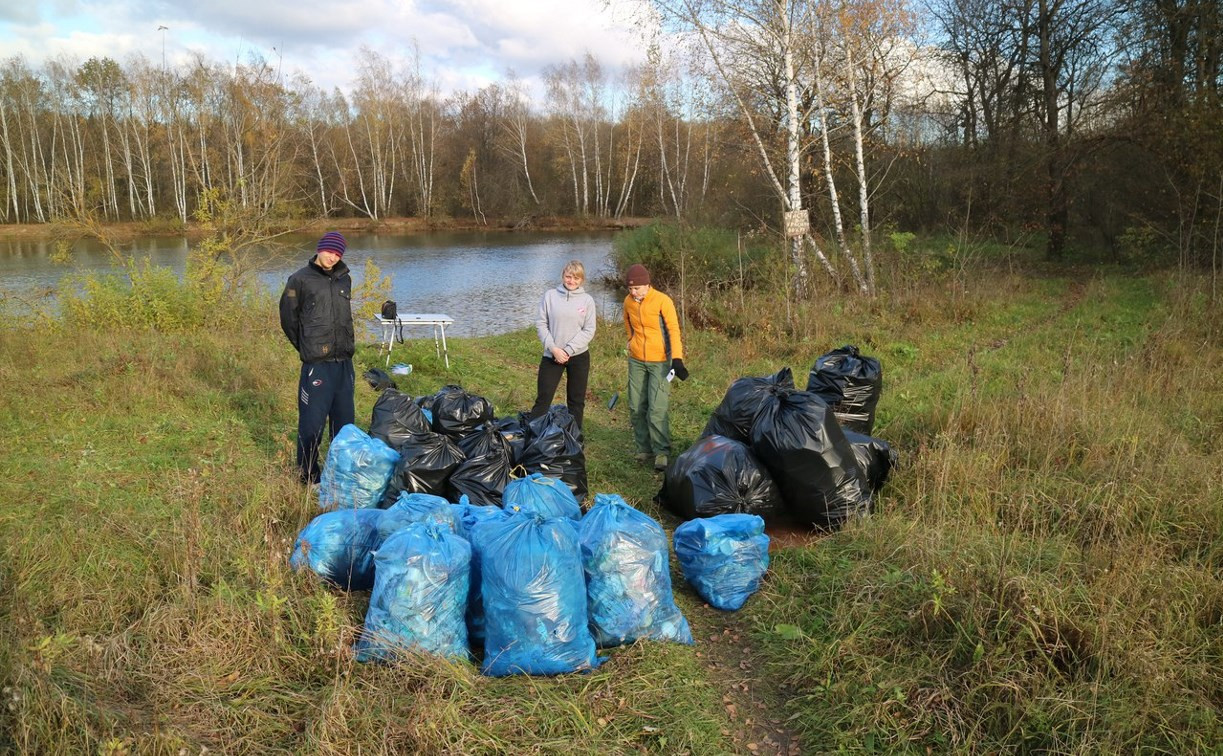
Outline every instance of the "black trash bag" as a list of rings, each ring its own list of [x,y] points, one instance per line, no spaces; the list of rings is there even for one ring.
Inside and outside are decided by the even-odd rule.
[[[745,443],[750,441],[753,420],[763,403],[767,401],[771,393],[779,389],[795,389],[790,368],[786,366],[773,376],[740,378],[732,383],[719,406],[715,410],[702,433],[702,437],[717,435]]]
[[[559,426],[552,425],[544,428],[540,435],[533,435],[524,451],[521,463],[527,473],[539,472],[548,477],[558,478],[565,482],[579,502],[583,501],[587,493],[586,461],[582,444],[574,434]]]
[[[470,434],[486,422],[493,420],[495,416],[493,406],[487,399],[467,392],[459,386],[448,385],[439,390],[434,396],[432,404],[433,430],[456,440]]]
[[[527,413],[523,412],[517,415],[504,417],[496,421],[496,426],[503,437],[509,445],[512,466],[520,463],[529,438],[529,425],[527,419]]]
[[[784,505],[780,493],[772,478],[745,444],[716,434],[702,439],[674,459],[667,468],[658,499],[668,509],[685,520],[729,513],[753,514],[767,518],[783,513]]]
[[[492,505],[501,506],[503,492],[510,479],[512,464],[509,444],[502,435],[495,424],[490,422],[474,433],[460,440],[459,445],[467,458],[450,475],[451,499],[457,501],[461,495],[466,495],[471,505],[482,506]]]
[[[393,388],[388,388],[382,392],[373,407],[369,432],[370,436],[381,440],[396,451],[412,435],[432,432],[429,421],[412,397]]]
[[[881,489],[898,460],[898,454],[886,441],[849,430],[844,430],[845,436],[850,443],[860,470],[863,472],[869,491],[872,496]]]
[[[383,509],[389,508],[403,492],[414,493],[424,493],[445,497],[448,492],[448,483],[451,475],[465,459],[463,452],[455,443],[442,434],[428,432],[409,436],[398,450],[402,456],[396,466],[379,505]]]
[[[541,435],[548,426],[557,426],[571,433],[580,443],[585,443],[580,426],[565,404],[556,404],[550,407],[548,411],[536,418],[528,420],[528,439]]]
[[[436,397],[437,396],[433,394],[426,395],[417,397],[414,401],[427,415],[430,419],[430,423],[433,415],[433,408]]]
[[[851,446],[827,404],[812,392],[791,390],[776,392],[757,414],[752,432],[751,449],[771,474],[780,491],[788,513],[797,519],[821,528],[836,529],[850,516],[868,511],[868,489]]]
[[[843,428],[868,435],[872,433],[876,409],[883,387],[881,363],[876,359],[862,354],[856,346],[847,345],[822,355],[817,359],[810,372],[807,390],[820,396],[830,405]]]
[[[399,388],[392,377],[382,369],[374,367],[364,372],[363,377],[374,391],[382,391],[389,388]]]

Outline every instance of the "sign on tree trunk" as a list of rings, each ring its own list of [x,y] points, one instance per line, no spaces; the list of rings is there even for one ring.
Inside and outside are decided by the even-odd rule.
[[[785,233],[787,237],[791,238],[805,236],[809,230],[809,219],[807,210],[803,209],[787,211],[784,214]]]

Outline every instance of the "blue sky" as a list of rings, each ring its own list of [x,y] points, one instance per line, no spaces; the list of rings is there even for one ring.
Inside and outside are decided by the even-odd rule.
[[[582,58],[587,49],[612,71],[643,60],[645,43],[640,33],[639,0],[452,0],[357,0],[343,3],[303,0],[0,0],[0,58],[21,55],[34,66],[60,55],[80,63],[92,56],[108,56],[120,61],[134,54],[159,63],[164,50],[168,65],[185,65],[201,52],[211,61],[248,62],[254,55],[280,67],[286,78],[299,71],[321,86],[351,88],[362,46],[367,46],[394,63],[407,65],[413,41],[419,46],[424,72],[437,81],[443,93],[474,89],[502,78],[511,68],[537,92],[536,77],[545,66]]]

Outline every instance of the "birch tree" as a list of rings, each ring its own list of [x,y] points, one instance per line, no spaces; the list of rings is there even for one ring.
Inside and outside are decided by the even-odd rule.
[[[724,86],[731,96],[750,135],[766,177],[784,212],[804,212],[800,158],[803,150],[800,129],[798,62],[802,55],[803,38],[797,31],[808,8],[801,0],[652,0],[652,4],[667,21],[688,31],[699,40]],[[837,272],[813,238],[808,235],[792,237],[789,244],[793,289],[800,293],[808,290],[809,273],[803,249],[804,238],[829,276],[836,280]],[[773,99],[779,118],[774,125],[783,135],[782,155],[776,154],[766,142],[768,124],[760,122],[758,111],[750,104],[757,98]],[[741,75],[740,68],[767,67],[777,71],[781,90],[773,92],[751,88],[752,77]]]
[[[528,131],[531,118],[530,108],[520,82],[511,70],[507,76],[508,80],[505,87],[507,98],[502,127],[502,138],[499,142],[500,149],[512,156],[522,173],[529,193],[535,205],[540,205],[540,201],[531,178],[527,149]]]

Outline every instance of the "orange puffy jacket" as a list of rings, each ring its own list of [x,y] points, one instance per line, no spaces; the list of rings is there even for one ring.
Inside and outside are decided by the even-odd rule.
[[[635,359],[648,362],[660,362],[683,358],[683,350],[678,318],[673,301],[670,297],[650,287],[641,303],[636,302],[631,296],[625,298],[623,310],[630,356]]]

